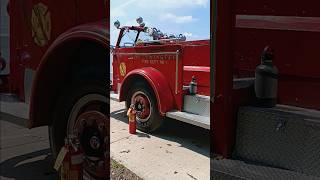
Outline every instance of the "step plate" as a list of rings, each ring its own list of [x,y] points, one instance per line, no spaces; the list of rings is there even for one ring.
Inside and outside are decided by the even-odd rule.
[[[242,107],[238,110],[237,131],[234,156],[240,159],[263,163],[272,166],[294,171],[298,171],[309,175],[320,176],[320,163],[319,158],[314,157],[320,157],[320,112],[315,110],[310,110],[289,106],[278,105],[273,108]]]
[[[174,119],[191,124],[197,126],[207,129],[210,129],[210,118],[206,116],[202,116],[190,113],[178,111],[169,111],[171,112],[167,112],[166,115],[168,117]]]
[[[308,176],[308,175],[292,171],[276,168],[265,166],[246,163],[242,161],[230,159],[224,159],[222,160],[211,160],[211,175],[213,176],[211,179],[241,180],[252,179],[266,180],[275,179],[279,179],[288,180],[286,179],[295,180],[318,180],[320,177]]]
[[[194,114],[200,115],[201,116],[205,116],[209,117],[210,115],[210,98],[209,96],[197,95],[185,95],[184,98],[184,105],[183,110],[184,112],[188,112]]]

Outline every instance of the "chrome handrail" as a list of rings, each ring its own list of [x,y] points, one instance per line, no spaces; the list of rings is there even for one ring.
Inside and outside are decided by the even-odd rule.
[[[115,53],[115,55],[148,55],[163,54],[177,54],[177,52],[157,52],[155,53]]]

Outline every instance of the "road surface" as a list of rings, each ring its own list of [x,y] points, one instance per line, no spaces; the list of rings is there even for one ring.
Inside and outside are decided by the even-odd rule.
[[[128,133],[128,126],[126,114],[124,107],[124,103],[119,103],[111,100],[111,127],[110,131],[111,141],[111,157],[125,166],[140,177],[146,180],[180,180],[206,180],[210,179],[210,142],[209,131],[187,124],[170,119],[166,119],[165,123],[160,130],[152,134],[148,134],[138,131],[136,135],[132,135]]]
[[[151,135],[143,133],[138,131],[137,135],[130,135],[128,132],[127,118],[125,116],[124,104],[113,101],[111,101],[111,127],[110,131],[111,137],[111,157],[122,164],[145,180],[170,179],[196,180],[209,179],[210,171],[210,142],[209,131],[170,119],[166,119],[165,123],[161,129]],[[23,180],[30,180],[57,179],[57,175],[52,168],[52,158],[50,153],[49,146],[47,127],[42,127],[29,130],[26,126],[28,114],[28,109],[26,104],[0,101],[0,131],[1,135],[0,140],[0,180],[12,179]]]
[[[50,153],[48,137],[48,127],[35,128],[30,130],[26,128],[26,122],[24,110],[20,108],[27,107],[23,104],[6,102],[0,102],[0,151],[0,180],[7,180],[11,179],[22,180],[56,180],[57,178],[56,172],[52,168],[52,157]],[[9,113],[21,116],[18,117],[8,114]]]

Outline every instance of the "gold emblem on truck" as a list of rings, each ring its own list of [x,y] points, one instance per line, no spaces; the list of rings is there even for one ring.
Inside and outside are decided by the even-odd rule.
[[[120,74],[121,76],[125,76],[126,74],[126,66],[124,62],[120,63],[120,65],[119,70],[120,68]]]
[[[50,39],[51,35],[51,15],[49,11],[47,6],[42,3],[37,3],[39,4],[34,5],[32,9],[31,21],[32,29],[32,36],[36,44],[41,47],[46,45]]]

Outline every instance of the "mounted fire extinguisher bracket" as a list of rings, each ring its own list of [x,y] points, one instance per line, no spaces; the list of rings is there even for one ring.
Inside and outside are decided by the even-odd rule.
[[[189,94],[191,95],[195,95],[197,92],[197,86],[196,77],[194,76],[192,76],[192,79],[190,83],[189,84]]]
[[[266,46],[262,52],[261,57],[261,64],[256,67],[255,74],[255,93],[257,100],[257,105],[260,107],[270,107],[268,108],[274,107],[277,103],[278,80],[279,72],[278,74],[278,69],[273,65],[274,55],[274,51],[270,47]]]

